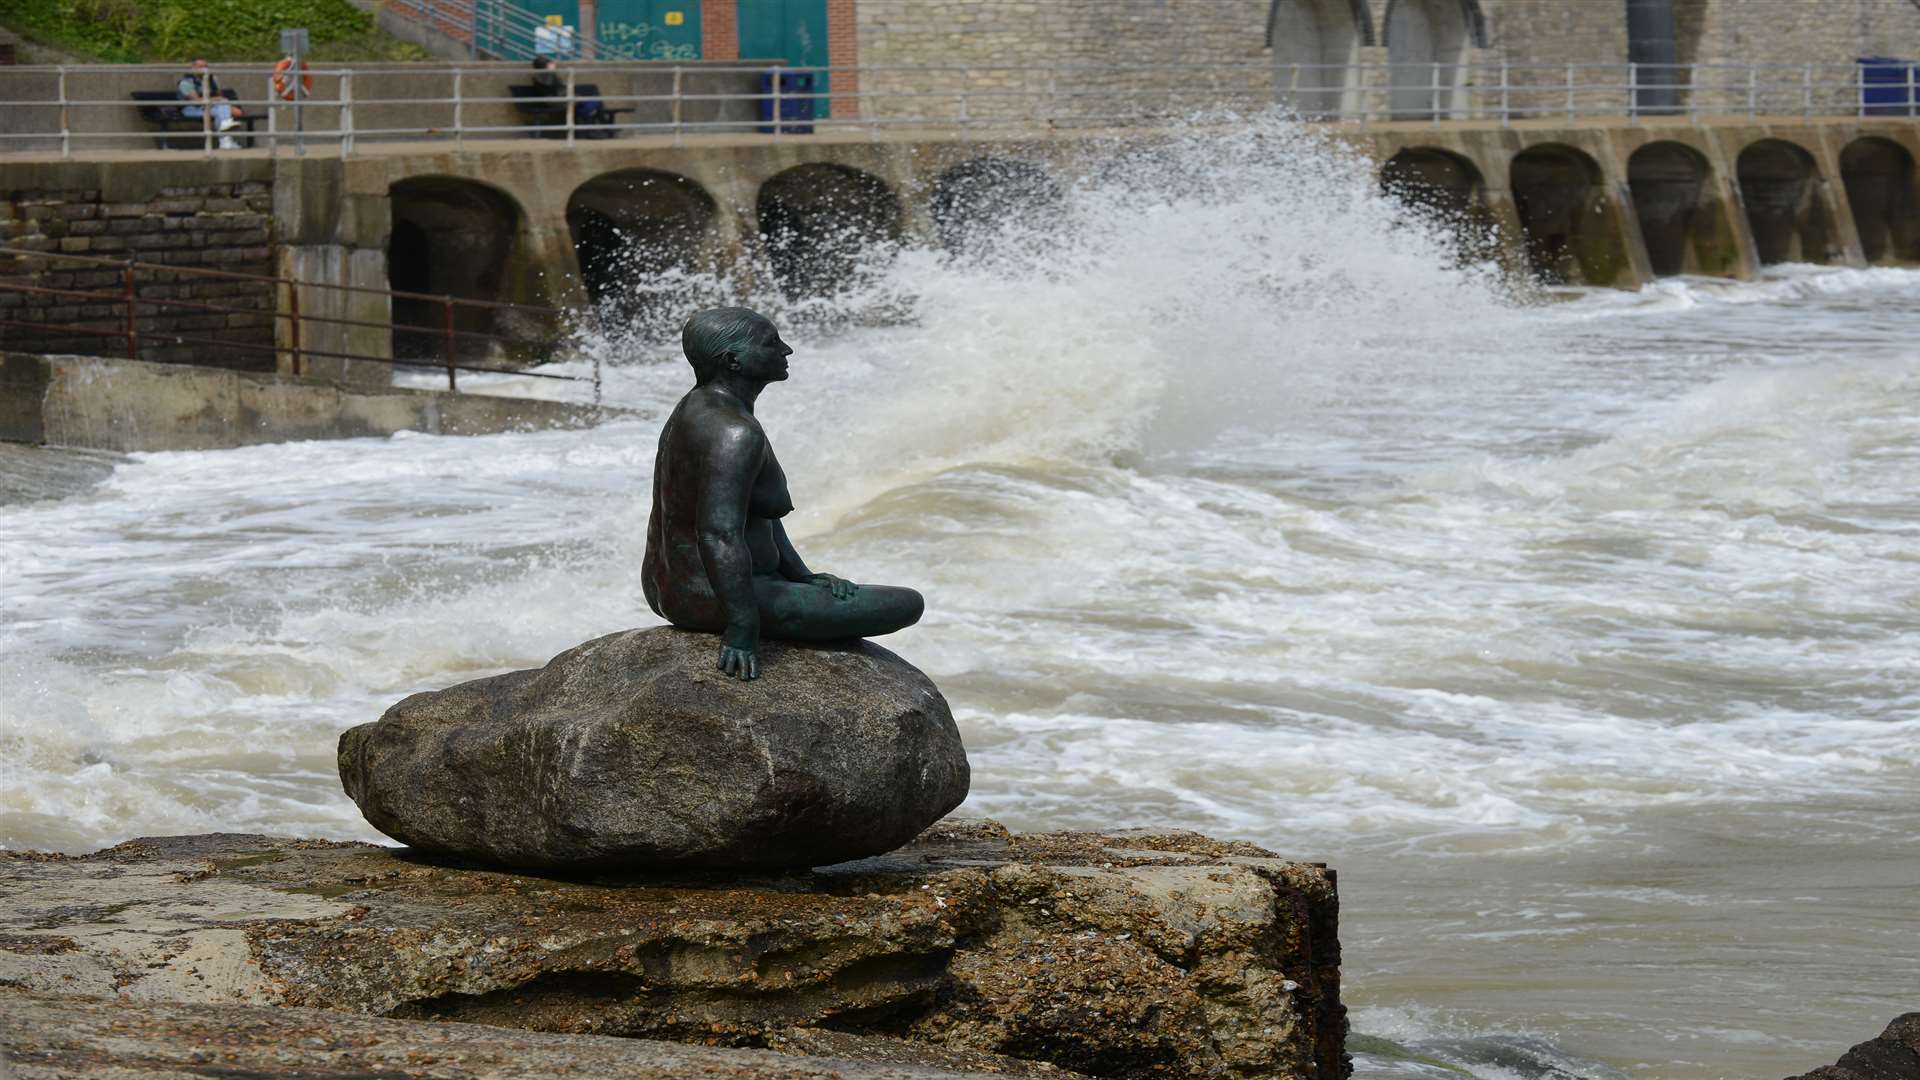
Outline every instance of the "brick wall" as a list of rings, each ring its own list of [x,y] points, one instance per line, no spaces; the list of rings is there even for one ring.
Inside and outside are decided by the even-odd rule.
[[[827,12],[828,30],[828,64],[837,67],[861,64],[860,39],[856,0],[828,0]],[[835,95],[830,100],[831,115],[837,118],[854,118],[860,116],[860,99],[856,97],[840,97],[841,93],[856,94],[861,87],[858,72],[832,72],[831,85]]]
[[[701,56],[707,60],[739,60],[738,9],[736,0],[716,0],[701,4]]]
[[[137,201],[119,201],[98,190],[14,190],[0,208],[0,243],[18,249],[263,275],[272,274],[271,187],[258,180],[164,188]],[[121,334],[125,329],[124,268],[29,256],[0,258],[0,319],[32,323],[76,325]],[[270,283],[208,279],[179,275],[163,269],[139,269],[135,275],[137,295],[146,300],[181,300],[242,310],[231,314],[167,307],[142,307],[137,323],[141,334],[176,334],[237,344],[273,344],[275,294]],[[0,348],[30,352],[126,355],[125,338],[0,324]],[[165,362],[188,362],[255,370],[273,370],[272,351],[148,340],[141,342],[140,358]],[[6,283],[105,295],[100,298],[25,294],[5,289]]]

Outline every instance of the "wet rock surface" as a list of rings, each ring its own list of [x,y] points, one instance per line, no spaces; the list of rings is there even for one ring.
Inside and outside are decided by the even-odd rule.
[[[1878,1038],[1855,1045],[1834,1065],[1821,1067],[1788,1080],[1920,1080],[1920,1011],[1897,1016]]]
[[[371,1080],[375,1078],[527,1078],[533,1080],[617,1077],[656,1080],[944,1080],[977,1074],[912,1063],[877,1064],[830,1058],[802,1059],[766,1051],[697,1046],[601,1036],[548,1034],[473,1025],[408,1022],[309,1009],[169,1003],[130,1004],[112,999],[42,996],[0,989],[0,1075],[24,1080],[88,1078],[235,1078],[300,1077],[315,1080]]]
[[[252,1003],[341,1010],[373,1016],[782,1050],[892,1064],[920,1054],[924,1067],[1049,1076],[1038,1064],[1098,1077],[1295,1077],[1334,1080],[1344,1074],[1345,1015],[1339,999],[1337,897],[1331,871],[1188,833],[1011,835],[991,822],[945,823],[890,855],[809,872],[751,878],[544,877],[452,863],[368,845],[228,835],[137,840],[84,858],[0,853],[0,988],[178,1003]]]
[[[823,865],[892,851],[960,804],[968,791],[969,767],[947,704],[927,676],[886,650],[864,641],[832,646],[762,643],[763,677],[746,683],[715,671],[716,636],[662,627],[611,634],[562,653],[540,669],[513,672],[408,697],[375,722],[348,730],[339,740],[339,767],[343,786],[375,828],[415,848],[525,868],[775,868]]]

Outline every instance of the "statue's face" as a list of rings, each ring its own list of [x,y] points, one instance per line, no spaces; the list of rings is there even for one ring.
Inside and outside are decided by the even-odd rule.
[[[763,321],[734,356],[741,374],[751,379],[768,382],[786,380],[789,376],[787,358],[793,351],[780,337],[771,322]]]

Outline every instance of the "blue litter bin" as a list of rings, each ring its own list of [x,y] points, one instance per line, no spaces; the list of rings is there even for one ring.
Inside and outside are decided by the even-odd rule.
[[[1920,95],[1916,95],[1915,84],[1920,82],[1920,69],[1911,61],[1882,57],[1864,57],[1857,60],[1861,70],[1862,114],[1873,116],[1920,116]]]
[[[774,116],[775,103],[774,84],[775,72],[760,73],[758,107],[761,133],[773,133],[776,129],[783,134],[810,134],[814,130],[812,122],[815,117],[815,76],[814,72],[778,71],[779,86],[778,117]]]

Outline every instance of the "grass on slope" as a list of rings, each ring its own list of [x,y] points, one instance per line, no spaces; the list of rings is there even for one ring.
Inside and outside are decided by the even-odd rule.
[[[0,0],[0,22],[29,40],[92,62],[175,63],[203,57],[213,61],[273,61],[280,57],[278,33],[282,28],[305,27],[311,31],[313,59],[327,61],[418,61],[432,58],[424,50],[377,30],[374,18],[344,0]]]

